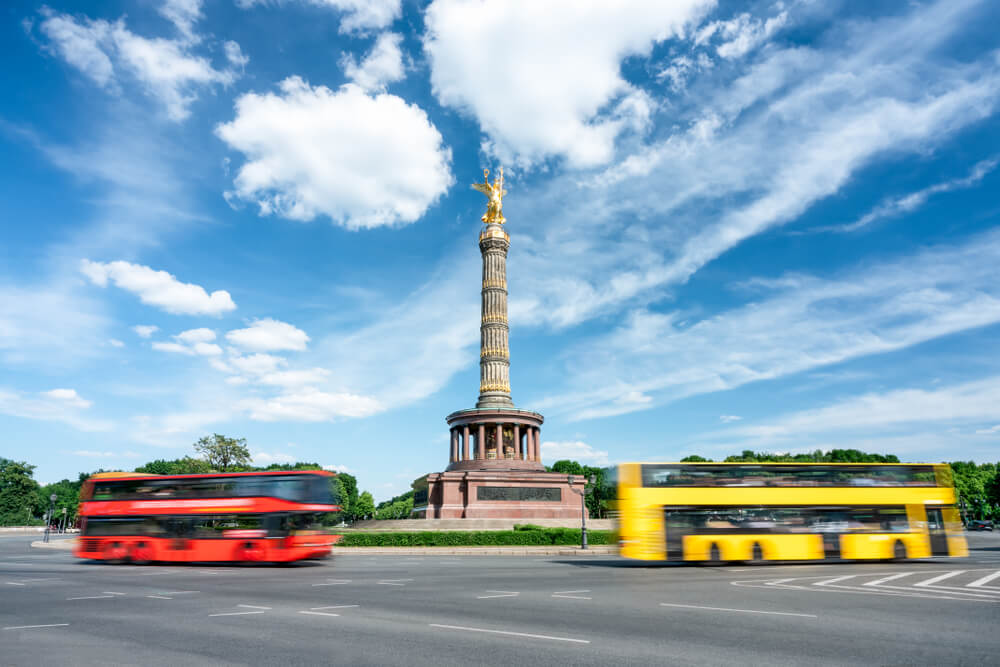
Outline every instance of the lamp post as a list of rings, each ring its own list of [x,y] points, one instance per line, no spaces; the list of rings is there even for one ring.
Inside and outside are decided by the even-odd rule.
[[[43,542],[48,542],[49,540],[50,527],[53,516],[54,508],[54,503],[58,496],[54,493],[50,495],[50,507],[47,514],[45,531],[44,535]]]
[[[588,549],[588,545],[586,523],[587,510],[585,502],[586,496],[593,492],[596,479],[596,475],[590,475],[589,480],[590,488],[587,488],[586,483],[583,490],[578,491],[572,487],[572,481],[573,475],[568,475],[568,480],[571,486],[570,487],[573,491],[579,494],[581,498],[581,549],[585,550]]]

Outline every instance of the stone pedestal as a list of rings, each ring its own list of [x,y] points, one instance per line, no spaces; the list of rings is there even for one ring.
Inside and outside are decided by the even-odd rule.
[[[480,469],[482,470],[450,471],[429,474],[414,481],[414,507],[412,517],[431,519],[488,519],[492,518],[523,519],[528,523],[532,519],[581,519],[581,495],[586,479],[582,476],[548,472]]]

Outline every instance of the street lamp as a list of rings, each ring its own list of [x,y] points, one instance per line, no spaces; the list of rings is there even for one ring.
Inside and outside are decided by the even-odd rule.
[[[586,482],[583,490],[578,491],[572,486],[573,478],[573,474],[568,475],[568,481],[572,490],[580,495],[581,499],[581,549],[585,550],[588,549],[586,522],[587,511],[585,501],[586,495],[591,494],[594,490],[594,485],[596,481],[596,476],[592,474],[589,478],[590,489],[586,487]]]
[[[45,531],[44,535],[43,542],[48,542],[49,540],[50,527],[53,515],[54,509],[54,504],[58,496],[54,493],[50,495],[50,507],[47,514]]]

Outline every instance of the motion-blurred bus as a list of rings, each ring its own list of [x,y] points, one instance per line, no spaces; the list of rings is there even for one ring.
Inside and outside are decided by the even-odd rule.
[[[77,557],[117,562],[149,563],[154,562],[255,561],[284,562],[329,556],[335,538],[324,531],[319,521],[326,513],[340,511],[339,500],[333,496],[332,483],[333,474],[325,471],[279,471],[271,472],[182,475],[173,476],[112,473],[95,474],[82,485],[80,499],[81,531],[74,553]]]
[[[627,463],[617,468],[620,551],[624,557],[646,560],[695,561],[784,561],[838,559],[896,559],[967,555],[967,546],[955,500],[950,467],[936,464],[718,463]]]

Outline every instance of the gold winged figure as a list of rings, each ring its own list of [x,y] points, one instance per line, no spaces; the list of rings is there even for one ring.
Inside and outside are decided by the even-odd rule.
[[[487,212],[482,216],[481,220],[486,224],[495,223],[503,224],[505,219],[502,213],[502,198],[508,193],[504,188],[503,167],[499,167],[499,174],[491,185],[488,180],[489,170],[484,168],[484,183],[472,183],[472,188],[484,194],[488,197],[488,203]]]

